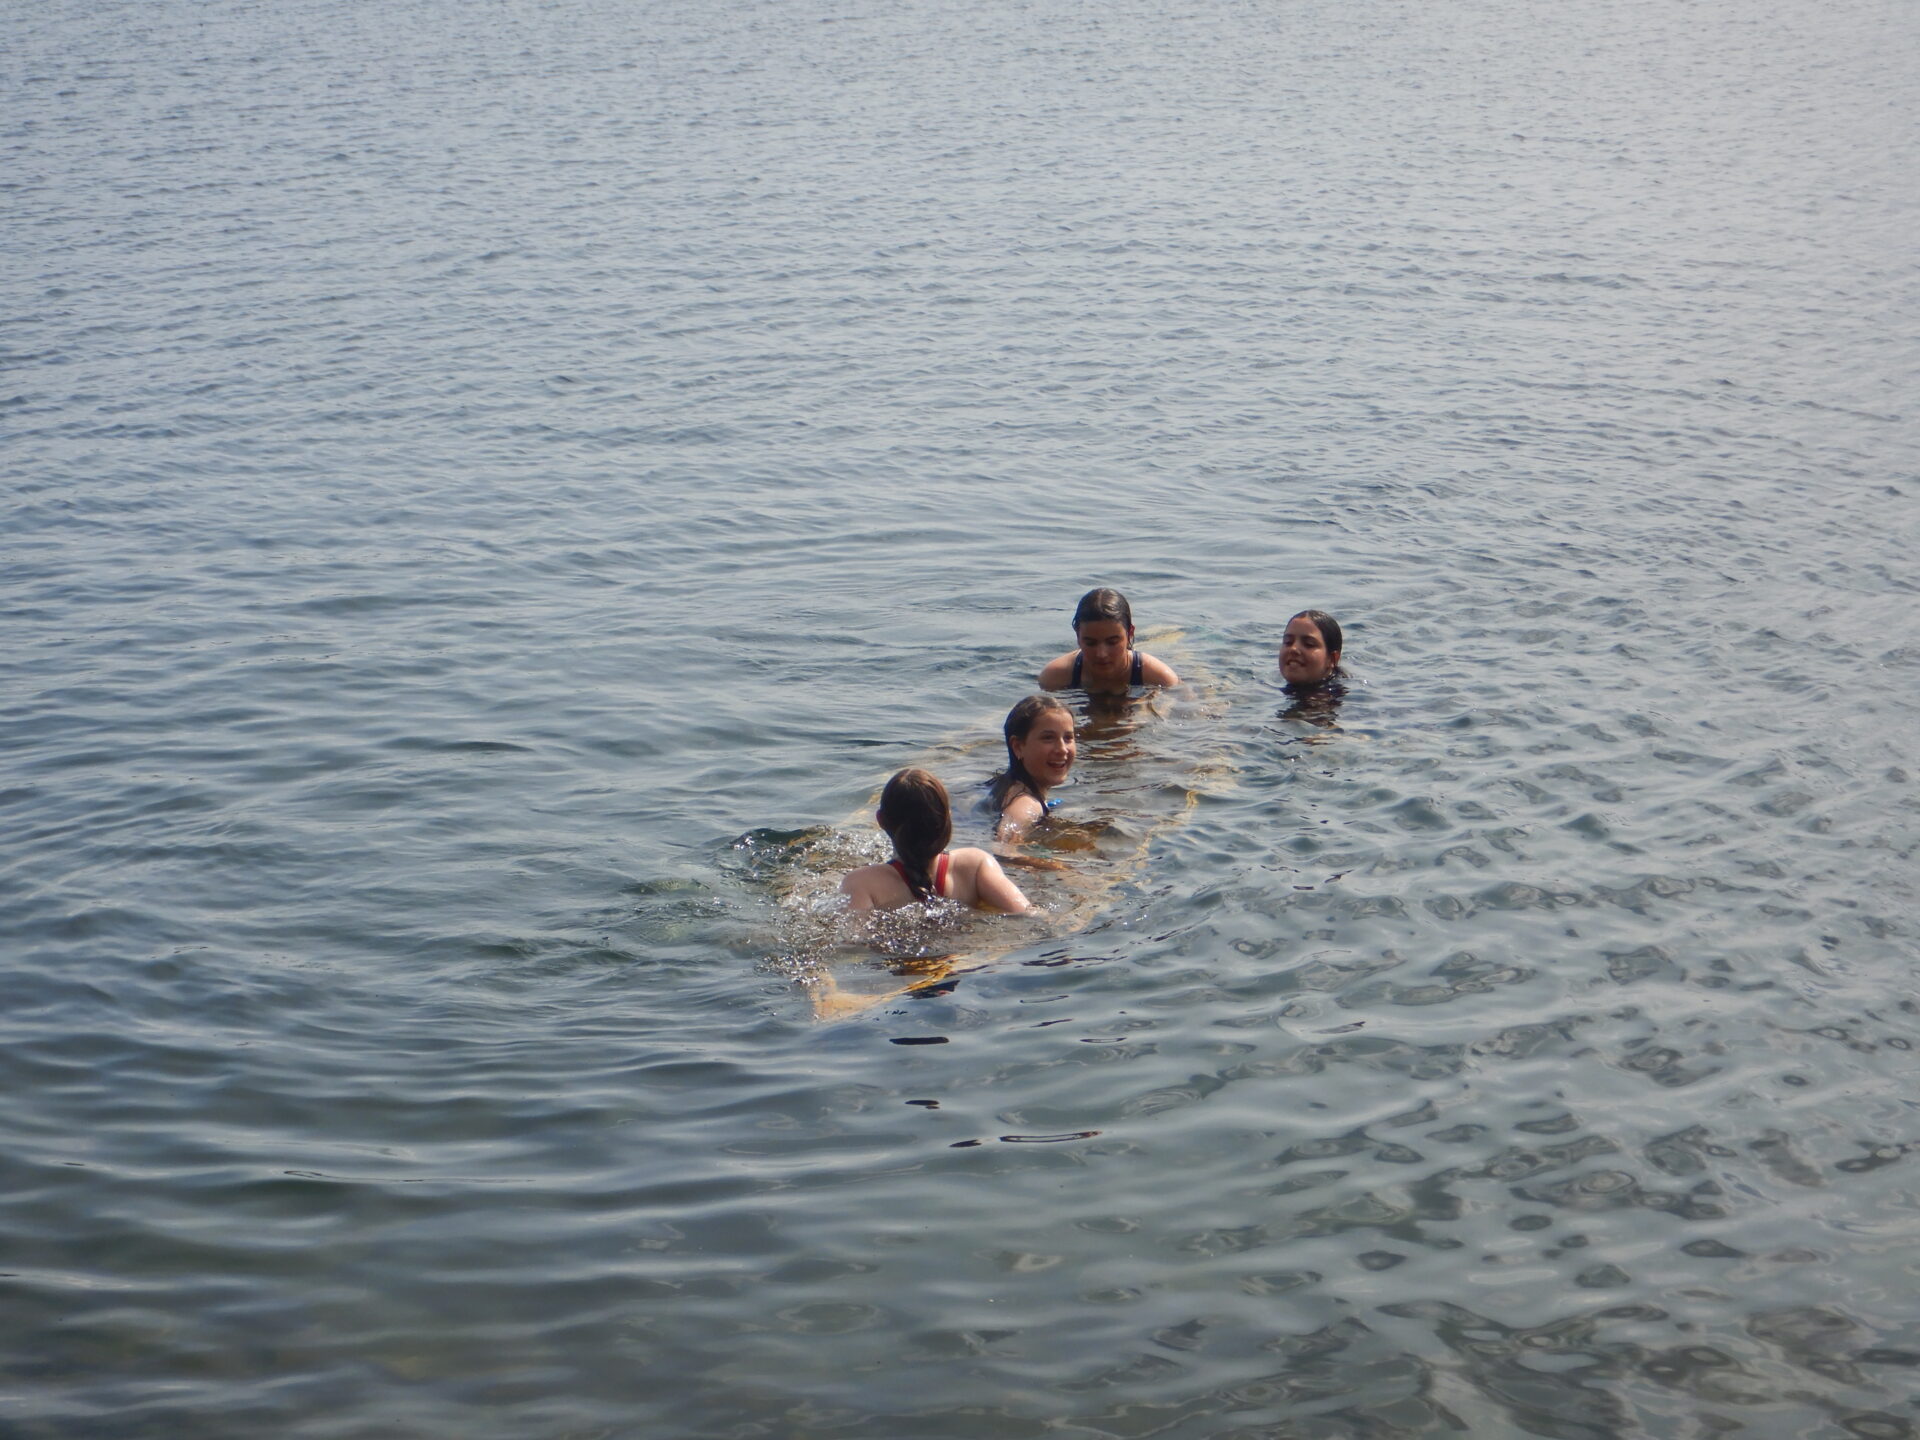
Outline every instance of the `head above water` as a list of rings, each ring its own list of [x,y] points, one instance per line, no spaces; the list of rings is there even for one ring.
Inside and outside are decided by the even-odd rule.
[[[933,894],[932,868],[938,856],[947,848],[953,834],[949,796],[940,780],[924,769],[910,768],[894,774],[883,789],[876,818],[881,829],[889,836],[905,874],[908,887],[917,899],[926,900]]]
[[[1067,777],[1075,755],[1075,725],[1072,713],[1061,701],[1038,694],[1026,697],[1013,707],[1002,724],[1008,759],[1007,768],[994,781],[991,797],[995,809],[1003,809],[1016,790],[1023,788],[1038,800]]]
[[[1323,610],[1304,610],[1289,618],[1279,653],[1279,666],[1283,680],[1291,687],[1308,688],[1345,674],[1340,664],[1343,642],[1340,623]]]
[[[1077,635],[1083,625],[1093,622],[1117,622],[1123,627],[1130,641],[1135,629],[1129,603],[1123,595],[1111,588],[1095,588],[1081,597],[1073,617],[1073,627]]]
[[[1073,671],[1076,681],[1090,690],[1124,688],[1128,682],[1135,631],[1128,601],[1116,591],[1104,588],[1090,591],[1081,599],[1074,616],[1074,632],[1079,652]]]

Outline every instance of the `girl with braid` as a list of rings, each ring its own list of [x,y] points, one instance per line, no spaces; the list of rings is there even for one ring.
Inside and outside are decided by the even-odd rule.
[[[892,841],[895,858],[887,863],[866,866],[846,874],[840,888],[854,910],[890,910],[938,898],[1009,913],[1028,912],[1031,904],[988,852],[971,846],[947,852],[952,835],[951,809],[946,789],[936,777],[922,769],[906,769],[891,777],[883,790],[875,820]]]

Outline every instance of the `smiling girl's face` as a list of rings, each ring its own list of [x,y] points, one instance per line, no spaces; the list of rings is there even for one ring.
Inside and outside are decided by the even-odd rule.
[[[1328,678],[1338,664],[1340,652],[1328,649],[1320,629],[1314,621],[1303,616],[1296,616],[1288,622],[1279,653],[1279,667],[1283,679],[1288,685],[1305,686],[1316,684]]]
[[[1024,737],[1009,737],[1008,744],[1012,755],[1038,784],[1049,789],[1064,783],[1071,769],[1076,755],[1075,725],[1071,714],[1062,709],[1050,708],[1040,714]]]

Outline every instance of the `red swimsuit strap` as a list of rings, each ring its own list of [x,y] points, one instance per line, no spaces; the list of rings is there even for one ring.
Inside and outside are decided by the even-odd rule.
[[[949,855],[943,852],[937,858],[933,880],[933,893],[937,896],[945,897],[948,887]],[[886,863],[909,885],[910,892],[912,887],[903,863],[896,859]]]

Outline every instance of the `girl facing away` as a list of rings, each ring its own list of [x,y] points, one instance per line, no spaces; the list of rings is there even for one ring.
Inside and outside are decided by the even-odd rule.
[[[1068,778],[1076,755],[1075,721],[1071,712],[1059,701],[1043,695],[1031,695],[1015,705],[1002,724],[1008,757],[1007,767],[990,782],[989,805],[996,815],[995,838],[1003,844],[1015,843],[1057,803],[1048,799],[1049,792]]]
[[[1170,686],[1178,683],[1178,675],[1162,661],[1133,649],[1135,630],[1128,601],[1114,589],[1100,588],[1089,591],[1079,602],[1073,618],[1073,629],[1079,647],[1048,662],[1040,673],[1038,684],[1044,691],[1078,688],[1094,693],[1123,692],[1133,686]]]
[[[839,887],[854,911],[890,910],[939,898],[1009,913],[1024,913],[1033,907],[988,852],[971,846],[947,852],[952,835],[951,808],[946,789],[936,777],[922,769],[906,769],[894,775],[883,789],[875,819],[893,844],[895,859],[848,872]]]

